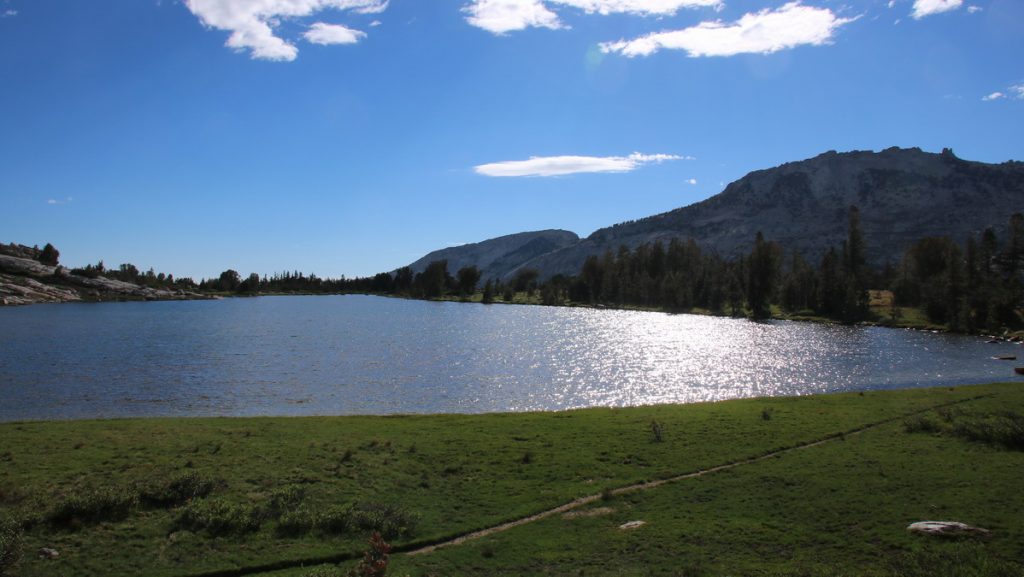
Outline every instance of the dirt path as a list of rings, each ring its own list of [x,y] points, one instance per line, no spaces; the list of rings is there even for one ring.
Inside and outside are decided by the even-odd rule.
[[[817,446],[853,435],[922,413],[980,399],[990,395],[981,395],[969,398],[942,404],[858,427],[847,431],[831,434],[821,439],[805,442],[758,456],[657,480],[625,486],[610,491],[612,495],[618,495],[655,488],[666,484],[699,477],[721,471],[755,463],[792,452]],[[553,515],[558,515],[600,500],[602,496],[598,494],[580,498],[550,509],[519,519],[479,530],[456,537],[446,541],[407,551],[408,555],[420,555],[430,553],[440,548],[450,547],[544,519]]]

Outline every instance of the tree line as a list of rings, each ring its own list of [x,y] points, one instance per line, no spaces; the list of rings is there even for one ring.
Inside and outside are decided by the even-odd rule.
[[[811,262],[798,252],[789,252],[757,232],[749,252],[730,259],[702,249],[694,240],[657,241],[589,256],[575,276],[557,275],[542,281],[538,269],[521,268],[509,280],[487,279],[481,288],[482,270],[468,265],[451,274],[446,260],[431,262],[419,273],[407,267],[370,277],[324,278],[295,271],[263,276],[253,273],[244,278],[233,268],[199,283],[152,270],[142,272],[130,263],[108,270],[102,262],[70,271],[76,274],[111,278],[144,286],[239,294],[282,293],[369,293],[428,299],[453,298],[468,300],[479,292],[483,303],[525,301],[553,305],[579,304],[615,307],[639,307],[681,312],[698,310],[761,319],[771,317],[774,309],[797,315],[813,315],[853,324],[882,314],[898,321],[904,308],[920,309],[929,321],[965,332],[1022,327],[1020,312],[1024,301],[1024,215],[1013,214],[1001,239],[991,227],[961,244],[948,237],[925,237],[908,248],[900,261],[872,269],[866,262],[866,244],[857,206],[849,207],[846,239],[838,246],[829,247],[818,262]],[[893,296],[886,311],[871,308],[869,289],[888,290]],[[59,252],[50,244],[35,253],[42,263],[57,265]]]

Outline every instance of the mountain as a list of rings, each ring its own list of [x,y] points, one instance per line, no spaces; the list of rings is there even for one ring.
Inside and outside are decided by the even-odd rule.
[[[409,265],[413,273],[420,273],[433,261],[448,260],[448,271],[453,274],[463,267],[474,265],[481,270],[482,280],[504,276],[517,269],[524,263],[542,255],[549,254],[574,245],[580,241],[579,237],[574,233],[562,230],[545,230],[508,235],[480,242],[437,250],[430,253]]]
[[[1024,163],[1011,161],[999,165],[961,160],[947,148],[939,154],[893,147],[882,151],[827,152],[816,157],[750,173],[727,186],[723,192],[699,203],[654,216],[597,230],[586,239],[537,255],[521,263],[487,261],[490,273],[508,280],[519,268],[537,268],[543,277],[578,274],[586,257],[658,240],[693,239],[704,249],[730,258],[749,251],[757,232],[814,262],[831,246],[838,246],[845,240],[849,206],[858,206],[868,261],[875,266],[899,261],[908,246],[927,236],[948,236],[960,242],[990,226],[1000,233],[1013,213],[1024,212]],[[467,253],[458,265],[480,264]]]

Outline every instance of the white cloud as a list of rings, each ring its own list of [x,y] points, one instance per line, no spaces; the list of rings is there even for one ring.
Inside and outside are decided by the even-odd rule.
[[[474,172],[482,175],[496,177],[520,177],[537,176],[541,177],[558,176],[581,173],[630,172],[646,164],[659,163],[666,161],[689,159],[693,158],[666,154],[648,154],[634,153],[626,157],[615,156],[607,157],[572,156],[533,157],[527,160],[515,161],[505,161],[474,166]]]
[[[888,4],[887,2],[887,7],[891,9],[895,7],[896,1],[894,0],[889,0]]]
[[[983,8],[979,6],[973,5],[969,5],[966,10],[970,14],[974,14],[983,10]]]
[[[45,202],[49,205],[62,205],[70,203],[73,201],[73,198],[69,196],[62,200],[60,199],[49,199]]]
[[[345,44],[353,44],[358,42],[362,38],[366,36],[366,32],[350,29],[344,26],[317,22],[312,25],[303,35],[306,40],[312,43],[322,45]]]
[[[1021,84],[1013,85],[1008,89],[1015,99],[1024,99],[1024,83]]]
[[[370,22],[369,26],[372,27],[376,27],[381,25],[383,23],[379,20],[375,20],[371,22]]]
[[[279,61],[290,61],[296,58],[298,50],[293,44],[274,33],[281,19],[306,17],[321,11],[330,9],[342,11],[349,10],[364,14],[377,13],[386,9],[389,0],[185,0],[186,7],[206,26],[232,32],[225,45],[239,51],[250,50],[252,58]]]
[[[19,11],[12,9],[7,9],[1,14],[0,15],[1,18],[13,17],[17,15]]]
[[[685,182],[690,185],[697,185],[698,183],[697,179],[693,178],[691,178],[685,181]]]
[[[551,3],[564,5],[580,9],[589,14],[596,14],[606,15],[614,13],[621,13],[648,16],[656,15],[661,16],[673,15],[683,8],[697,8],[706,7],[719,9],[724,6],[722,0],[547,0]]]
[[[630,14],[644,16],[664,16],[673,15],[681,9],[707,7],[719,9],[723,6],[722,0],[473,0],[462,9],[467,15],[466,20],[472,25],[499,35],[531,27],[555,29],[567,28],[551,8],[555,5],[576,8],[588,14],[606,15],[616,13]]]
[[[462,8],[463,12],[467,14],[466,20],[472,25],[499,35],[518,30],[522,30],[529,27],[540,27],[552,29],[558,29],[563,27],[556,14],[548,9],[540,0],[476,0],[471,4]]]
[[[999,99],[1006,98],[1006,95],[1001,92],[997,91],[983,97],[982,98],[983,101],[993,101]]]
[[[601,44],[601,50],[606,53],[618,52],[628,57],[651,55],[661,49],[676,49],[686,51],[690,57],[713,56],[730,56],[747,53],[771,53],[804,45],[822,45],[830,42],[836,30],[857,18],[838,18],[830,9],[803,6],[798,2],[790,2],[775,10],[764,9],[756,13],[747,13],[735,22],[707,21],[683,30],[659,32],[627,41],[610,42]]]
[[[963,0],[915,0],[913,7],[912,17],[916,19],[957,9],[963,4]]]

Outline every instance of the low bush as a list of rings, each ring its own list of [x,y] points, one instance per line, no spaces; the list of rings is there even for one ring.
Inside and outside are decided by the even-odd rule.
[[[928,549],[902,555],[894,559],[890,564],[890,576],[895,577],[1021,577],[1021,566],[990,556],[981,546],[974,544],[956,544],[951,547],[939,549]]]
[[[204,499],[191,502],[181,510],[174,523],[174,529],[185,529],[195,532],[204,531],[211,536],[251,533],[260,529],[262,515],[258,508],[248,505],[236,504],[217,499]]]
[[[305,496],[305,489],[299,486],[294,485],[290,485],[273,491],[269,494],[265,508],[265,515],[270,518],[274,519],[278,519],[287,513],[295,510],[301,503]]]
[[[139,492],[141,502],[147,506],[155,508],[168,508],[178,506],[195,499],[208,496],[214,489],[216,484],[213,480],[205,478],[196,472],[188,472],[163,481],[142,487]]]
[[[1024,416],[1011,412],[1005,412],[996,414],[974,416],[958,419],[953,426],[953,432],[956,436],[977,442],[981,442],[1011,450],[1024,451]]]
[[[363,530],[377,532],[387,540],[391,540],[413,534],[418,523],[418,516],[400,507],[386,504],[367,503],[355,506],[351,510],[353,526]]]
[[[304,507],[299,509],[285,511],[279,516],[276,529],[277,535],[288,537],[300,536],[309,532],[317,526],[317,516]]]
[[[904,430],[908,433],[935,433],[943,431],[941,425],[933,419],[925,415],[919,415],[907,419],[903,423]]]
[[[14,520],[6,517],[0,517],[0,575],[8,575],[15,567],[21,558],[23,533],[20,524]]]
[[[134,507],[139,504],[139,497],[136,491],[124,488],[114,487],[81,491],[57,503],[45,516],[45,521],[56,527],[74,529],[81,525],[89,525],[107,521],[117,521],[126,518]]]

